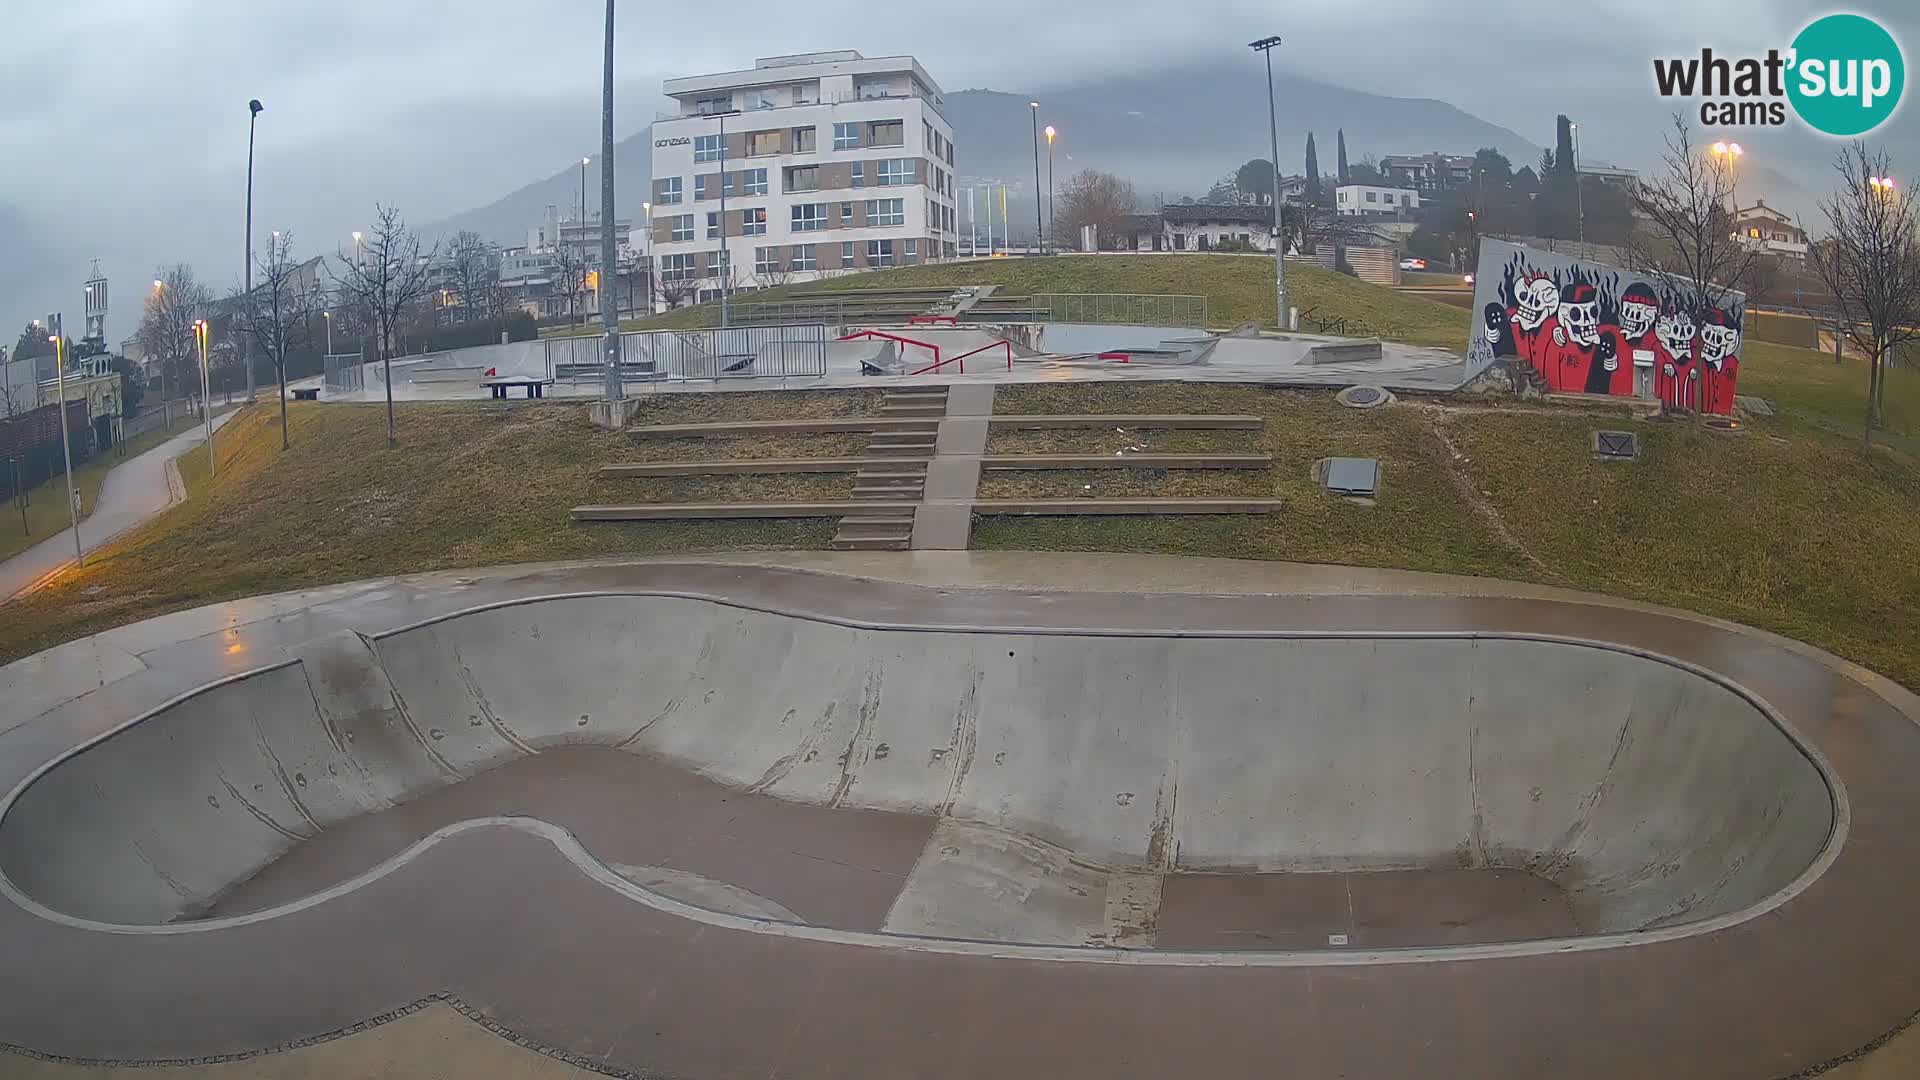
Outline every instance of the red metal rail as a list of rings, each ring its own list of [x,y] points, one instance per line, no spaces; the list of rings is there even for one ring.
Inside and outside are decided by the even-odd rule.
[[[992,342],[958,356],[939,361],[926,367],[909,373],[910,376],[936,370],[948,363],[957,363],[961,374],[965,374],[964,365],[965,359],[996,347],[1006,347],[1007,370],[1012,371],[1012,357],[1010,341],[1005,340]]]
[[[893,341],[897,343],[915,345],[930,350],[935,361],[935,367],[939,366],[941,350],[938,345],[874,329],[862,329],[842,336],[836,340],[845,341],[860,339],[872,339],[876,338]]]

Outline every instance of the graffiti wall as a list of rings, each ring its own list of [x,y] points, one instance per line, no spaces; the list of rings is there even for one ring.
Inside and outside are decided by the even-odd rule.
[[[1732,412],[1744,315],[1744,295],[1728,291],[1719,305],[1700,309],[1679,283],[1488,238],[1483,241],[1475,276],[1474,325],[1467,366],[1473,375],[1507,358],[1526,362],[1551,392],[1603,394],[1657,399],[1669,408],[1723,414]]]

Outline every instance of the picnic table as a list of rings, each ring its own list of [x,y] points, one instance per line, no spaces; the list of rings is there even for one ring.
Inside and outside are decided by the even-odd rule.
[[[493,399],[507,399],[512,388],[521,387],[525,389],[525,396],[529,399],[544,397],[544,388],[553,384],[554,379],[525,375],[487,377],[481,380],[481,385],[490,389]]]

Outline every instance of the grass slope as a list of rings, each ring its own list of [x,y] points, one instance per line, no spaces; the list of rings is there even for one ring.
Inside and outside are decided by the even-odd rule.
[[[1274,326],[1273,261],[1269,258],[1226,255],[1187,254],[1143,256],[1079,256],[981,260],[895,268],[776,288],[741,296],[741,301],[778,301],[825,289],[875,289],[994,284],[1007,294],[1058,293],[1121,293],[1205,295],[1209,303],[1209,320],[1215,327],[1229,327],[1251,320]],[[1306,313],[1347,318],[1350,331],[1412,343],[1465,349],[1470,319],[1455,306],[1377,286],[1314,266],[1291,262],[1287,266],[1289,303]],[[672,329],[717,326],[718,304],[705,304],[622,324],[625,329]]]
[[[11,498],[0,502],[0,561],[13,556],[69,528],[72,520],[62,494],[62,477],[57,474],[29,491],[24,526],[19,506]],[[91,516],[108,472],[117,465],[156,447],[186,430],[186,424],[177,424],[172,432],[162,428],[136,437],[124,445],[124,456],[116,449],[97,455],[74,469],[74,483],[81,490],[82,523]],[[7,467],[4,460],[0,460],[0,470]]]

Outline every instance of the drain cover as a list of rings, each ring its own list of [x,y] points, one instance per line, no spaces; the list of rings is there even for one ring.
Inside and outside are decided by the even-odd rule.
[[[1377,407],[1389,403],[1393,400],[1392,395],[1382,388],[1363,385],[1349,386],[1336,395],[1336,401],[1344,406],[1363,409]]]
[[[1637,434],[1630,432],[1602,430],[1594,432],[1592,450],[1595,455],[1603,459],[1621,461],[1631,461],[1637,458],[1638,450]]]
[[[1348,391],[1347,395],[1349,403],[1358,404],[1370,404],[1378,401],[1382,396],[1381,390],[1371,387],[1354,387]]]
[[[1336,494],[1366,497],[1375,496],[1378,480],[1378,460],[1369,458],[1335,457],[1328,459],[1325,483],[1327,490]]]

